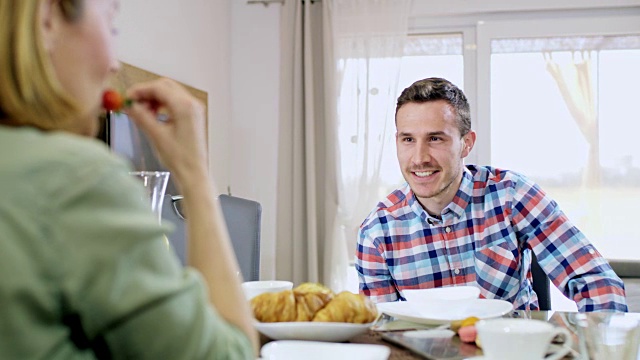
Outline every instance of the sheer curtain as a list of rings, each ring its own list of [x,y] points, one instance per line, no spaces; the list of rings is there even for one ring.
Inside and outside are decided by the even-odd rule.
[[[323,0],[325,92],[326,168],[325,224],[324,233],[326,237],[325,245],[324,280],[335,292],[347,289],[347,279],[355,251],[358,227],[375,205],[385,195],[380,174],[385,171],[382,160],[384,152],[394,152],[394,116],[400,65],[407,36],[411,0]]]

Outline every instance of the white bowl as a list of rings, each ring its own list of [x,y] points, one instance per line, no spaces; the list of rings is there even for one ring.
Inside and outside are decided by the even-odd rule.
[[[289,281],[269,280],[265,280],[263,281],[251,281],[242,283],[242,287],[246,297],[248,301],[249,300],[256,296],[264,293],[268,293],[279,292],[287,290],[292,290],[293,286],[293,283]]]
[[[463,313],[474,303],[473,300],[478,299],[480,292],[479,288],[472,286],[454,286],[452,287],[447,287],[424,289],[407,289],[402,291],[403,295],[408,302],[420,313],[423,308],[426,311],[432,311],[433,308],[441,309],[442,312],[448,314],[456,314]]]
[[[411,302],[438,301],[463,301],[477,299],[479,296],[480,292],[479,288],[472,286],[453,286],[451,287],[446,287],[423,289],[407,289],[402,291],[403,294],[406,300]]]

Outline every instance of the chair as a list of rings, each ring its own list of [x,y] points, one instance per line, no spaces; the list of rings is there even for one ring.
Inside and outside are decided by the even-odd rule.
[[[540,310],[546,311],[551,310],[550,280],[547,275],[542,269],[539,264],[535,255],[532,250],[531,255],[532,255],[531,266],[532,278],[533,282],[532,286],[538,297],[539,307],[540,305]]]
[[[234,249],[243,277],[245,281],[252,281],[259,280],[260,246],[261,214],[261,206],[259,202],[223,194],[219,196],[219,200]]]
[[[630,312],[640,312],[640,261],[636,260],[631,260],[609,259],[609,262],[614,271],[621,279],[624,283],[628,308]]]
[[[640,261],[636,260],[629,260],[609,259],[608,261],[610,265],[616,274],[621,278],[640,278]]]
[[[239,264],[241,272],[245,281],[259,280],[260,233],[261,227],[261,204],[255,201],[226,195],[219,195],[220,204],[235,254]],[[166,195],[163,202],[162,219],[175,224],[175,231],[167,236],[170,242],[182,264],[186,264],[186,231],[184,219],[181,213],[180,203],[183,197],[178,195]]]

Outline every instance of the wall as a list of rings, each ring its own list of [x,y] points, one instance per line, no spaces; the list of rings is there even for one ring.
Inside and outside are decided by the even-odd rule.
[[[208,96],[208,118],[210,166],[220,192],[224,192],[229,182],[229,158],[230,99],[230,0],[188,0],[184,1],[162,0],[154,0],[152,4],[145,0],[120,0],[120,13],[117,19],[119,58],[123,61],[152,72],[172,78],[207,92]]]
[[[229,136],[229,148],[231,152],[230,175],[230,188],[233,195],[256,200],[262,204],[261,261],[261,279],[275,279],[275,264],[277,164],[280,78],[280,15],[281,5],[247,4],[245,0],[231,0],[231,110],[232,118]]]
[[[275,213],[277,132],[279,90],[279,27],[280,5],[247,5],[245,0],[188,0],[179,2],[171,0],[154,0],[152,10],[148,1],[141,0],[120,1],[120,14],[117,20],[119,34],[118,43],[119,59],[136,66],[178,80],[208,93],[209,145],[210,165],[219,193],[228,193],[258,201],[263,205],[261,267],[261,276],[266,279],[274,276],[275,236]]]

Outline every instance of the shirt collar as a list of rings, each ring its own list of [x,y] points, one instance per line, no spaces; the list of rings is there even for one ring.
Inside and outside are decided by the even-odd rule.
[[[443,214],[445,214],[449,211],[453,212],[457,218],[461,218],[464,214],[465,210],[471,199],[473,191],[473,176],[469,170],[465,165],[463,172],[461,183],[459,188],[451,203],[443,210]]]
[[[460,186],[451,203],[442,210],[443,219],[446,218],[448,213],[453,213],[454,217],[461,218],[464,214],[465,210],[470,201],[472,195],[473,187],[472,174],[466,166],[463,169],[463,174]],[[429,219],[438,220],[434,217],[430,216],[418,201],[414,193],[406,184],[409,189],[407,194],[408,204],[413,211],[417,214],[425,221]]]

